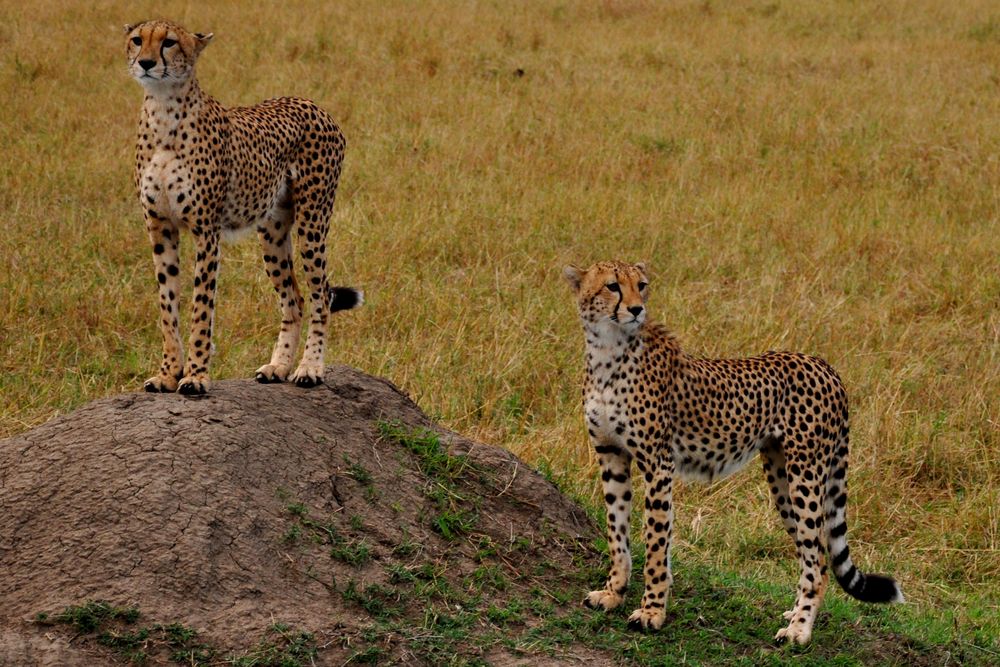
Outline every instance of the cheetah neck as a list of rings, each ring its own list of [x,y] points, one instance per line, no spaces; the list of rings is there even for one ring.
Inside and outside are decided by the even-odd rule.
[[[613,323],[602,322],[595,324],[588,324],[584,326],[586,345],[587,373],[599,387],[606,385],[619,375],[618,371],[627,356],[640,354],[642,341],[641,328],[630,332]]]
[[[176,141],[180,125],[189,118],[198,116],[209,99],[202,92],[195,77],[192,77],[186,81],[175,86],[147,87],[142,109],[142,128],[148,132],[150,142],[155,147],[171,147]]]

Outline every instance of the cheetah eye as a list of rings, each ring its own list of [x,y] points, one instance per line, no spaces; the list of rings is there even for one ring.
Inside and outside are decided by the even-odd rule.
[[[165,48],[170,48],[176,45],[177,44],[177,40],[167,38],[162,41],[162,46]]]
[[[613,282],[606,284],[606,288],[610,291],[614,293],[620,293],[620,288],[618,282]]]
[[[132,43],[137,46],[141,46],[142,44],[142,39],[140,36],[136,36],[131,39]]]
[[[646,282],[640,281],[637,285],[638,289],[640,292],[644,290],[645,290],[648,285]]]

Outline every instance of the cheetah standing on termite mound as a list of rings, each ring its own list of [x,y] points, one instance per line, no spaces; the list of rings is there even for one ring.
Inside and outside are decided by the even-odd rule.
[[[630,575],[629,519],[632,499],[631,462],[635,460],[645,481],[645,588],[641,606],[629,616],[630,627],[655,630],[662,626],[671,582],[670,550],[673,527],[672,484],[675,476],[711,481],[733,473],[760,452],[767,481],[787,532],[795,539],[801,571],[794,608],[784,614],[789,623],[775,638],[807,644],[828,580],[825,558],[828,551],[836,579],[850,595],[867,602],[903,602],[901,591],[892,578],[861,573],[852,563],[846,540],[846,479],[848,448],[848,401],[838,374],[822,360],[800,354],[771,352],[755,358],[711,360],[689,357],[663,326],[646,322],[647,279],[645,266],[603,261],[585,270],[570,265],[563,271],[575,293],[585,334],[587,370],[583,394],[587,429],[599,458],[605,495],[611,572],[605,588],[589,593],[584,603],[607,611],[621,605]]]
[[[159,288],[163,358],[159,373],[145,382],[146,391],[177,391],[188,394],[204,393],[208,388],[220,236],[255,227],[263,247],[265,267],[281,300],[282,327],[270,361],[255,373],[260,382],[278,382],[290,379],[302,387],[322,383],[327,319],[329,312],[353,308],[362,302],[362,294],[354,289],[328,286],[326,272],[326,240],[346,142],[339,128],[327,113],[308,100],[292,98],[273,99],[252,107],[226,109],[200,89],[194,71],[197,58],[213,34],[191,33],[169,21],[152,21],[126,27],[128,71],[146,90],[139,127],[134,177],[152,247]],[[178,245],[180,228],[192,232],[196,252],[191,330],[185,362],[179,330],[179,278]],[[290,374],[299,340],[304,304],[294,275],[291,230],[295,229],[310,294],[311,315],[304,353],[297,369]]]

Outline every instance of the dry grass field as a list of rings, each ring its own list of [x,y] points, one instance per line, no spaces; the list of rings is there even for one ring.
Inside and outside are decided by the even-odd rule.
[[[319,2],[0,2],[0,212],[0,437],[16,433],[100,396],[139,389],[158,364],[157,302],[148,244],[130,182],[134,129],[143,93],[125,73],[121,24],[162,15],[216,36],[198,66],[203,88],[229,106],[290,94],[313,98],[339,119],[349,142],[330,243],[332,280],[366,289],[367,306],[334,318],[327,359],[390,378],[451,429],[512,449],[586,499],[600,496],[578,403],[583,342],[561,266],[612,257],[649,263],[652,273],[651,315],[671,327],[689,351],[706,356],[738,356],[775,348],[824,356],[839,371],[852,395],[851,542],[859,566],[896,575],[916,610],[947,615],[962,632],[1000,633],[1000,7],[988,0],[887,2],[757,1]],[[709,488],[682,485],[677,492],[680,539],[674,558],[792,583],[793,550],[769,504],[757,464],[751,470]],[[269,357],[280,315],[254,239],[223,250],[214,377],[247,377]]]

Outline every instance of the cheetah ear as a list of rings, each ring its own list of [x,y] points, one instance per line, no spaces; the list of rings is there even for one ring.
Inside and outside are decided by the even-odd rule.
[[[196,53],[199,54],[212,40],[214,36],[214,33],[194,33],[194,36],[196,44]]]
[[[645,262],[639,262],[635,264],[634,263],[634,267],[640,271],[643,275],[648,275],[647,266]]]
[[[140,26],[139,22],[134,24],[127,24],[123,26],[124,33],[127,35],[133,31],[139,24]]]
[[[575,293],[579,290],[585,271],[576,266],[571,264],[566,266],[563,270],[563,275]]]

